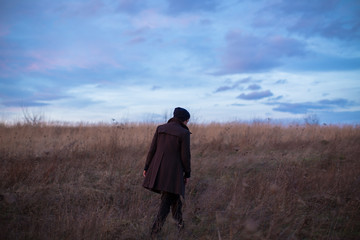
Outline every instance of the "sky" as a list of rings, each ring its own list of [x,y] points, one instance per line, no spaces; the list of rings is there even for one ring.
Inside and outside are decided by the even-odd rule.
[[[42,117],[48,121],[85,122],[162,122],[171,117],[173,108],[180,106],[188,109],[191,115],[191,121],[200,123],[262,120],[271,121],[281,121],[313,119],[321,123],[334,124],[359,124],[360,118],[360,0],[305,0],[297,1],[275,0],[74,0],[0,0],[0,122],[21,122],[26,113]]]

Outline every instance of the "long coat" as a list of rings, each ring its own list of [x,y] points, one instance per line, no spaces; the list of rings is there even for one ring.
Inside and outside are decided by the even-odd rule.
[[[185,196],[185,187],[184,178],[189,178],[191,170],[190,138],[190,131],[186,125],[176,118],[172,118],[166,124],[158,126],[154,135],[149,152],[148,153],[144,169],[146,172],[146,176],[143,183],[143,187],[155,192],[160,193],[163,191]]]

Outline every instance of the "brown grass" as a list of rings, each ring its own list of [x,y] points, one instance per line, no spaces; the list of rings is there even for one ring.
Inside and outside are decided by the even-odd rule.
[[[181,239],[360,239],[360,128],[356,126],[283,126],[257,123],[251,124],[226,124],[190,125],[192,154],[192,177],[187,189],[184,210],[185,228]],[[35,126],[19,124],[15,126],[0,125],[0,239],[146,239],[159,203],[159,196],[142,188],[142,171],[147,151],[156,126],[151,124],[128,124],[115,126],[101,125],[79,125],[75,126],[40,124]],[[169,216],[161,235],[163,239],[178,239],[177,229]]]

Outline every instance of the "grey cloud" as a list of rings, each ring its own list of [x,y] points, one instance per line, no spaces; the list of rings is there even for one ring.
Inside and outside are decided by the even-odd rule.
[[[270,98],[269,101],[277,101],[283,98],[283,96],[281,95],[273,98]]]
[[[212,21],[208,19],[202,19],[200,22],[201,25],[207,26],[212,24]]]
[[[307,54],[306,47],[304,43],[292,38],[277,36],[264,37],[262,38],[255,36],[242,34],[240,31],[232,31],[227,34],[226,39],[227,45],[222,58],[222,65],[221,69],[217,74],[221,75],[222,74],[241,73],[248,72],[260,72],[272,69],[282,65],[282,61],[287,58],[303,56]]]
[[[248,94],[243,94],[245,93],[240,94],[237,98],[239,99],[248,100],[257,100],[268,97],[273,96],[273,93],[269,90],[265,90],[267,91],[253,92],[252,92]]]
[[[237,81],[232,84],[223,86],[221,86],[214,91],[214,93],[216,93],[230,90],[237,89],[238,89],[241,84],[247,83],[251,81],[251,78],[249,77],[247,78],[241,79]]]
[[[349,101],[345,99],[339,98],[340,99],[328,100],[329,99],[320,100],[318,103],[320,104],[332,106],[346,107],[347,106],[353,105],[354,104]]]
[[[360,39],[360,33],[359,35],[360,27],[360,21],[358,20],[353,23],[349,21],[340,21],[330,22],[326,23],[325,20],[321,21],[317,17],[313,18],[309,18],[305,17],[299,19],[297,23],[287,29],[293,32],[298,32],[308,37],[315,35],[320,35],[327,38],[334,38],[346,40],[356,39]],[[319,22],[323,22],[320,25]]]
[[[146,40],[146,39],[142,37],[136,37],[132,39],[129,41],[129,44],[139,44],[147,41]]]
[[[313,54],[308,57],[303,61],[290,62],[286,64],[286,68],[291,70],[295,70],[318,71],[334,71],[338,70],[341,71],[345,71],[358,70],[360,67],[360,58],[358,57],[349,58],[341,57],[328,56],[320,54]]]
[[[11,19],[15,20],[21,17],[23,18],[25,17],[37,15],[36,16],[42,15],[45,13],[41,11],[43,5],[46,4],[51,4],[54,2],[45,2],[45,0],[41,0],[37,1],[1,1],[0,4],[0,22],[4,19]]]
[[[213,92],[216,93],[221,92],[233,89],[235,88],[232,86],[222,86],[218,88]]]
[[[234,103],[235,104],[231,104],[231,106],[240,106],[238,107],[246,106],[246,104],[242,104]]]
[[[287,80],[283,79],[281,79],[277,81],[276,80],[275,84],[286,84],[287,82]]]
[[[269,104],[274,105],[278,105],[277,107],[273,108],[274,111],[285,112],[296,114],[304,114],[314,110],[330,110],[334,109],[338,107],[345,108],[354,105],[354,103],[349,101],[345,99],[335,99],[331,100],[327,99],[325,99],[315,102],[310,102],[290,103],[286,103],[282,102],[278,103],[274,102]]]
[[[14,100],[10,100],[2,101],[1,100],[0,105],[3,105],[7,107],[38,107],[50,105],[47,103],[43,103],[38,101],[28,100],[24,100],[12,99]]]
[[[75,108],[85,108],[92,105],[97,105],[103,103],[103,101],[95,101],[91,99],[87,98],[75,97],[77,96],[73,97],[72,97],[71,101],[72,103],[70,107]]]
[[[153,91],[160,89],[162,88],[159,86],[154,85],[151,89]]]
[[[145,8],[146,6],[146,1],[140,0],[120,0],[118,4],[119,4],[117,9],[121,12],[124,12],[130,14],[136,13]]]
[[[6,96],[6,100],[0,101],[0,105],[1,104],[8,107],[27,107],[46,106],[50,104],[45,102],[50,101],[67,98],[69,97],[64,95],[59,95],[55,93],[51,95],[51,92],[45,93],[47,92],[38,92],[34,93],[26,92],[19,90],[19,92],[15,93],[12,94],[12,96],[8,95]]]
[[[257,90],[261,89],[261,86],[256,84],[251,84],[253,85],[249,85],[247,89],[250,90]]]
[[[251,77],[247,77],[249,78],[245,78],[237,81],[237,83],[240,83],[238,84],[243,83],[248,83],[252,80]]]
[[[0,104],[9,107],[29,107],[44,106],[49,105],[48,102],[60,99],[68,98],[68,95],[62,91],[62,88],[58,86],[49,88],[50,87],[41,86],[41,83],[45,85],[49,82],[37,82],[33,80],[30,88],[27,88],[23,86],[25,82],[18,79],[13,80],[4,78],[0,85]]]
[[[169,4],[168,9],[169,13],[176,14],[186,12],[206,11],[210,11],[210,12],[214,11],[218,8],[219,4],[219,0],[195,0],[197,1],[191,0],[180,0],[182,1],[176,0],[167,0]]]
[[[306,102],[304,103],[279,103],[278,107],[273,108],[274,111],[285,112],[296,114],[304,114],[308,112],[310,110],[320,109],[324,109],[324,107],[320,106],[310,102]]]
[[[55,15],[59,14],[57,15],[68,17],[76,16],[77,17],[93,17],[94,15],[98,15],[102,14],[106,12],[106,6],[105,2],[101,1],[88,1],[84,2],[78,1],[77,2],[73,1],[54,1],[52,2],[53,6],[49,6],[47,2],[42,4],[47,4],[48,8],[48,9],[52,9],[52,13]]]
[[[271,10],[272,9],[276,9],[281,12],[285,13],[294,14],[298,14],[300,13],[308,15],[313,15],[319,13],[325,13],[331,11],[335,8],[338,1],[339,0],[317,0],[319,1],[306,0],[290,2],[285,0],[280,0],[282,1],[278,1],[274,4],[270,5]]]
[[[126,31],[126,34],[132,36],[140,36],[147,33],[147,32],[151,30],[150,27],[140,27],[142,28],[137,28],[133,30]]]
[[[266,18],[277,19],[284,19],[282,21],[289,31],[301,34],[307,37],[311,37],[317,35],[327,38],[335,38],[345,40],[358,40],[360,37],[360,20],[359,16],[360,6],[357,1],[320,0],[316,1],[307,0],[301,1],[290,1],[282,0],[272,4],[272,3],[260,10],[256,18],[256,27],[267,27],[269,22],[275,22],[273,21],[265,21]],[[285,21],[288,19],[292,19],[292,21]],[[272,14],[270,17],[268,13]]]

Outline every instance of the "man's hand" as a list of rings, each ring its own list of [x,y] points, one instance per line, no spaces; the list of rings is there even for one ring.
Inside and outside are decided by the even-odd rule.
[[[146,177],[146,170],[144,170],[143,173],[143,177]]]
[[[184,182],[185,186],[189,181],[189,178],[184,178]]]

